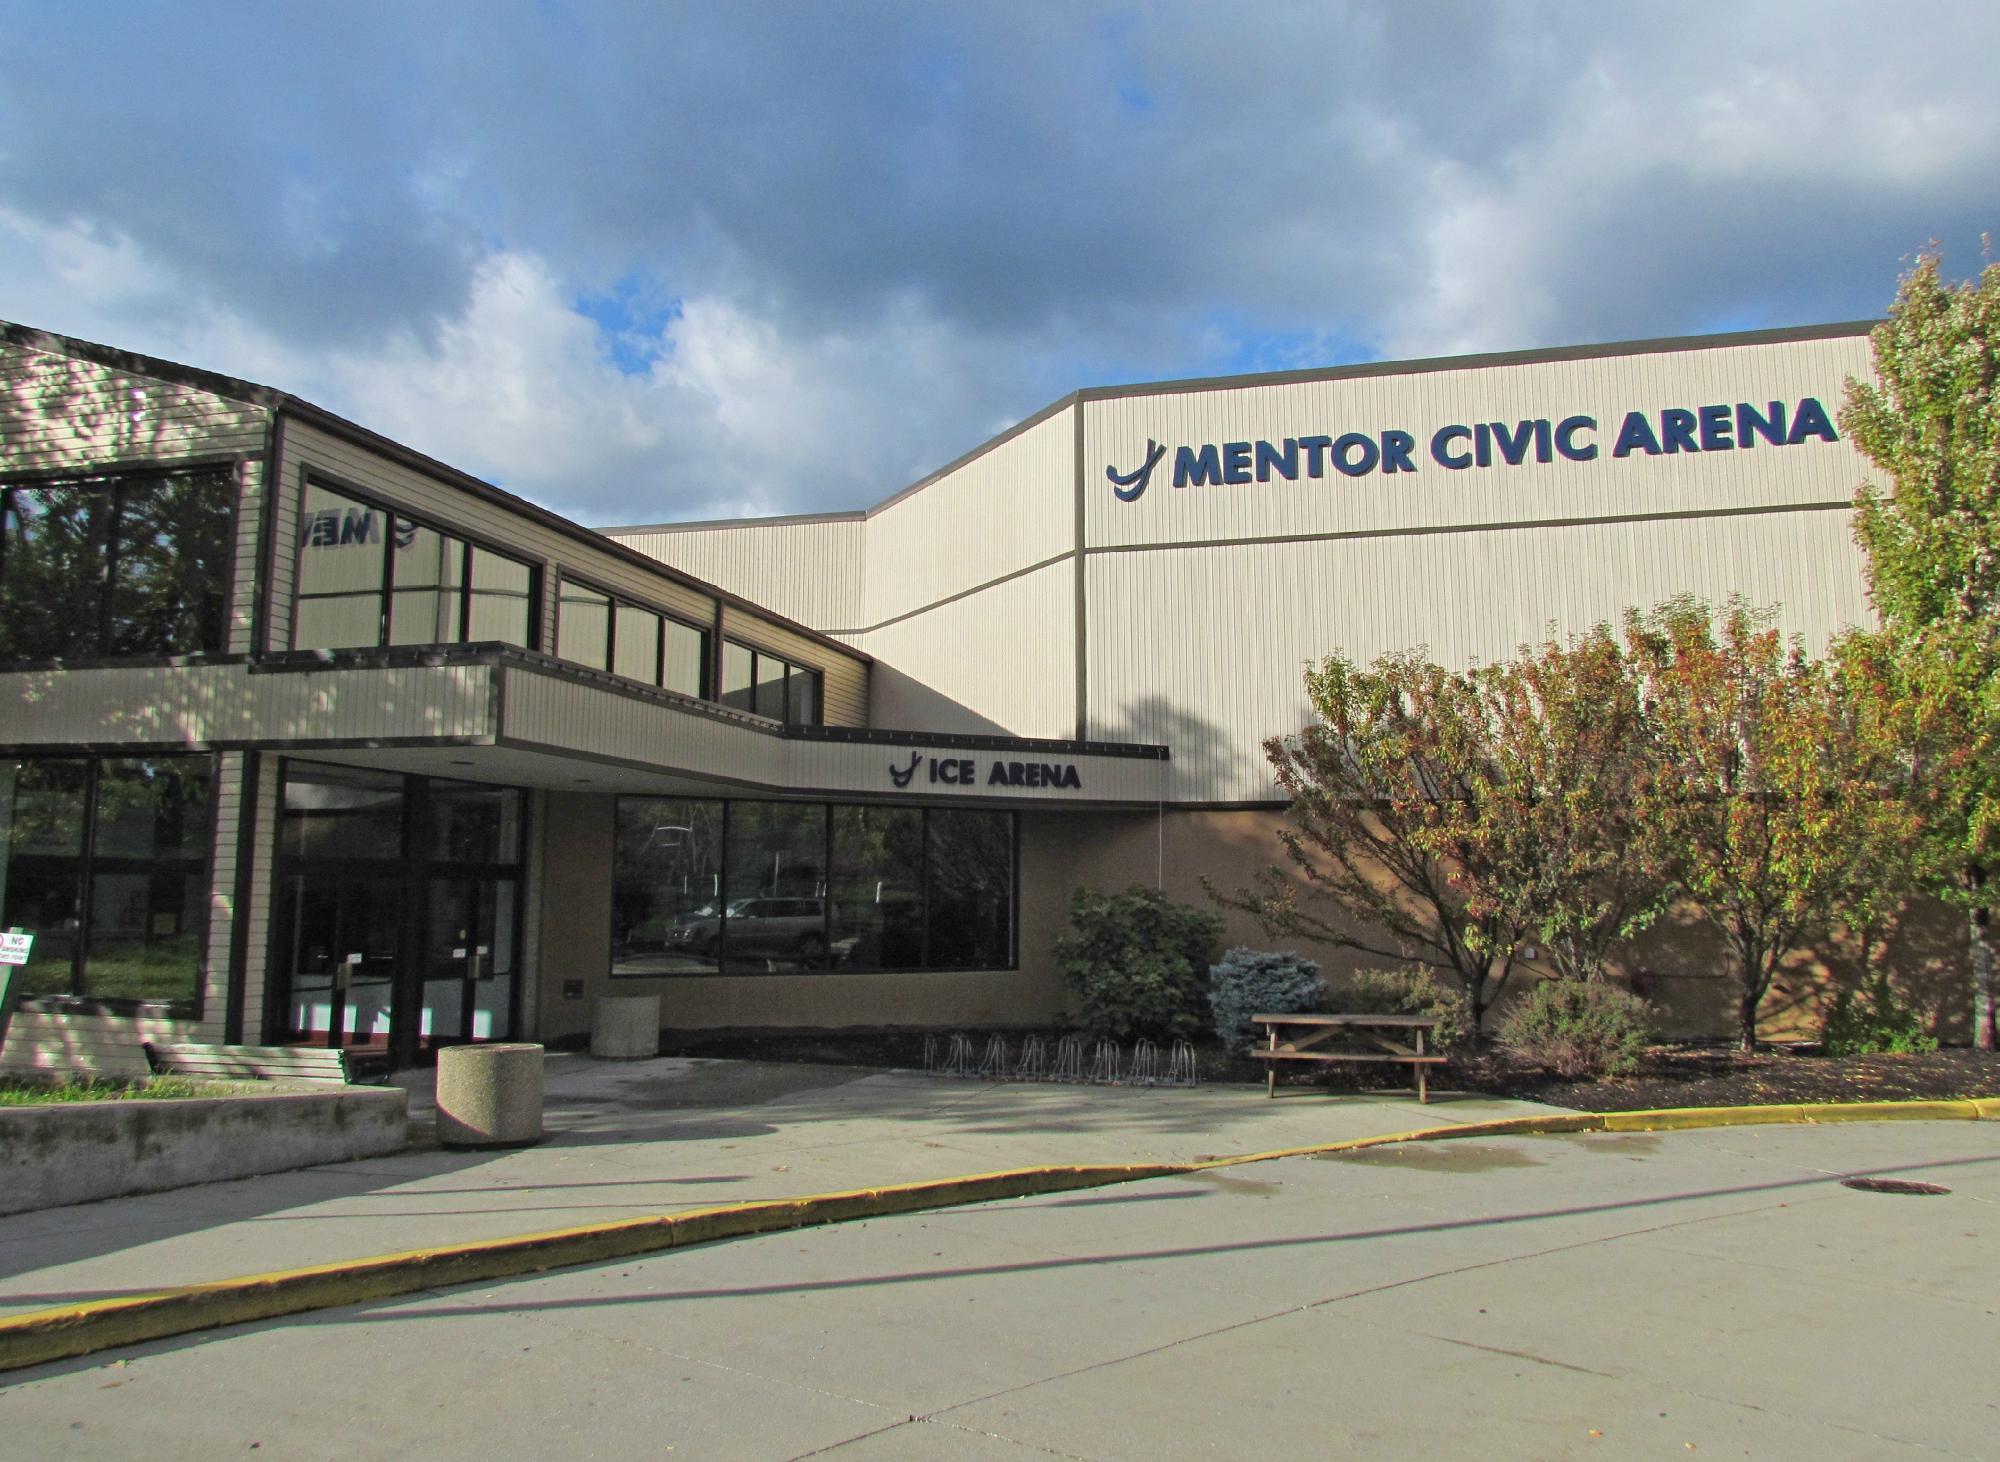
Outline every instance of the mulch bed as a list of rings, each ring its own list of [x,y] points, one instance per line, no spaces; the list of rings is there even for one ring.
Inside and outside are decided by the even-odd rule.
[[[1643,1070],[1629,1077],[1570,1082],[1491,1053],[1464,1059],[1435,1078],[1436,1086],[1595,1111],[1624,1111],[1660,1108],[2000,1096],[2000,1055],[1967,1049],[1950,1049],[1926,1054],[1826,1057],[1809,1047],[1768,1047],[1751,1056],[1719,1046],[1663,1046],[1650,1051]],[[779,1035],[745,1035],[690,1039],[673,1048],[677,1054],[736,1059],[914,1069],[924,1067],[925,1035],[911,1032],[832,1032]],[[1230,1059],[1214,1046],[1197,1046],[1201,1077],[1206,1084],[1263,1083],[1262,1066],[1243,1058]],[[976,1055],[984,1050],[987,1033],[968,1032]],[[1024,1033],[1009,1032],[1009,1046],[1017,1052]],[[1051,1046],[1059,1033],[1039,1032]]]

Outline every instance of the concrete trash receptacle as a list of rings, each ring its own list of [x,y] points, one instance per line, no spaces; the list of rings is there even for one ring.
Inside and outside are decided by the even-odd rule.
[[[471,1147],[527,1146],[540,1141],[543,1135],[543,1047],[535,1043],[451,1046],[438,1051],[436,1089],[437,1129],[440,1142],[448,1146]]]
[[[590,1055],[598,1059],[645,1059],[659,1055],[661,1015],[661,997],[657,994],[598,996],[593,1009]]]

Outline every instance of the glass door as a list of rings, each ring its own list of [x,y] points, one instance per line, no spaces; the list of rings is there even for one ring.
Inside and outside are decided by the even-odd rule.
[[[404,912],[402,883],[395,879],[343,873],[302,871],[284,878],[279,908],[281,969],[277,972],[288,992],[285,1007],[286,1041],[388,1054]]]
[[[510,879],[471,877],[438,877],[429,881],[423,981],[417,1021],[419,1048],[426,1051],[458,1042],[501,1040],[510,1036],[515,954],[516,884]]]

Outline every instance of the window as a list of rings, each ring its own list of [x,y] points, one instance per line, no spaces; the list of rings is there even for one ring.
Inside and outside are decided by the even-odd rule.
[[[376,646],[498,642],[531,647],[534,621],[534,569],[526,563],[309,481],[305,490],[300,526],[293,639],[295,648],[367,648]]]
[[[235,477],[227,466],[184,472],[78,479],[0,489],[0,660],[20,660],[189,654],[224,650],[228,589],[234,545]]]
[[[798,725],[818,725],[821,718],[821,672],[786,660],[769,652],[725,639],[724,650],[722,703],[736,709]]]
[[[565,576],[558,581],[558,656],[572,662],[696,698],[708,696],[709,633],[645,607],[615,597]]]
[[[158,758],[36,758],[0,761],[0,927],[19,927],[36,936],[30,963],[21,970],[22,994],[193,1003],[199,996],[203,918],[206,905],[211,758],[172,755]]]
[[[612,974],[632,978],[678,975],[1014,968],[1017,960],[1014,860],[1017,825],[1013,813],[955,809],[628,797],[619,799],[614,853]]]

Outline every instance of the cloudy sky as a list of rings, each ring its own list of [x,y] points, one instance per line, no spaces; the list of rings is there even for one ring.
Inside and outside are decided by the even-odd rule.
[[[1378,3],[817,3],[136,3],[0,0],[0,316],[278,385],[590,523],[602,525],[868,506],[1078,385],[1873,317],[1913,251],[1937,239],[1955,276],[1978,269],[1983,231],[2000,232],[2000,5]]]

